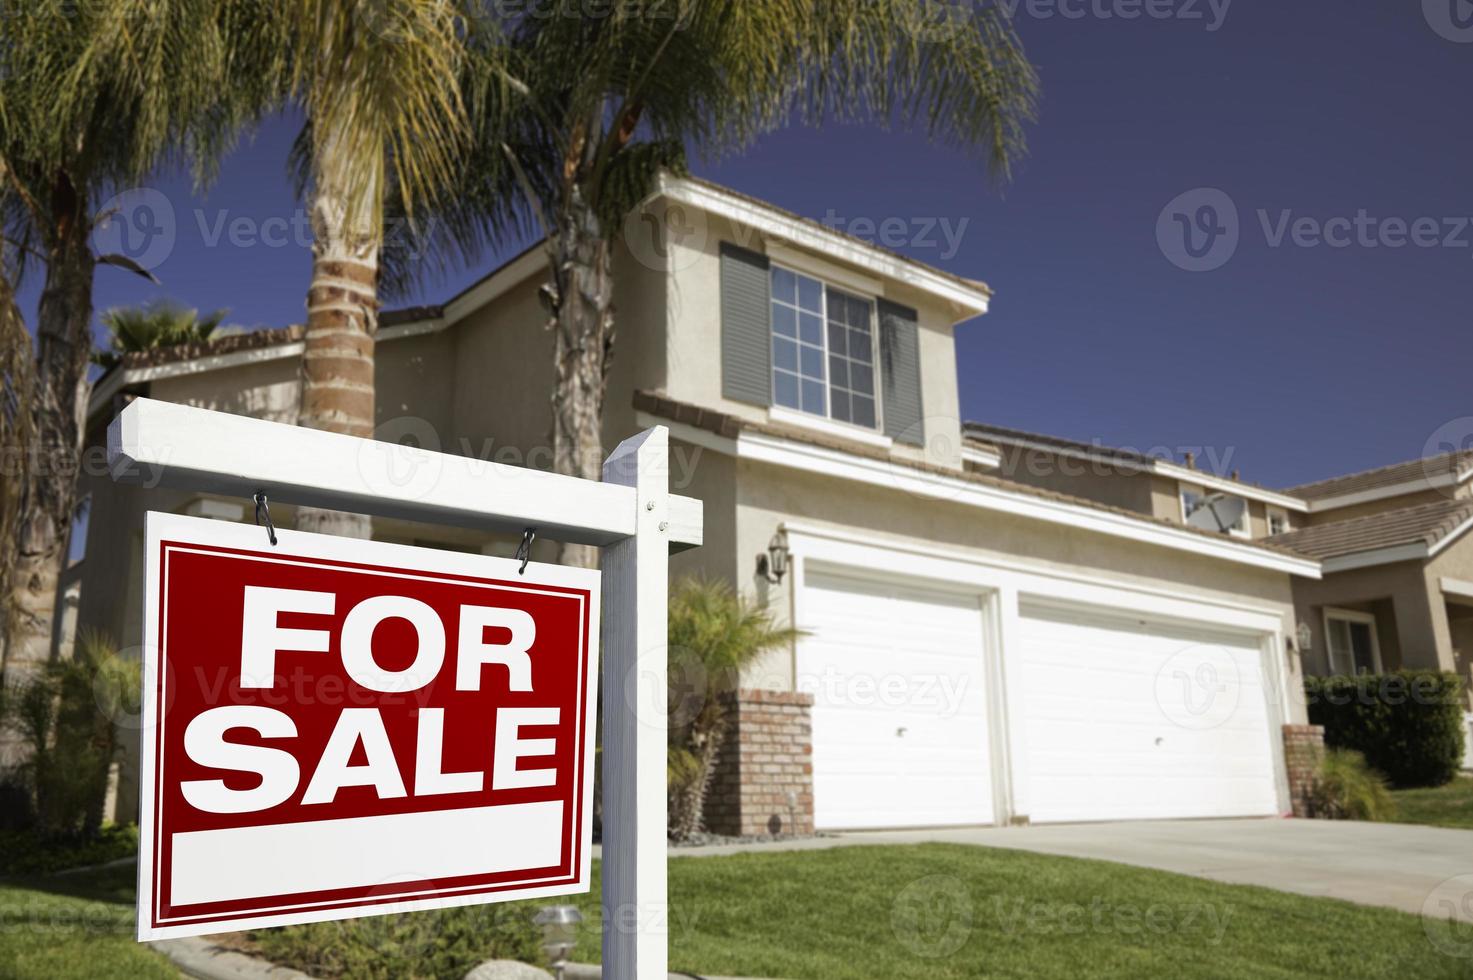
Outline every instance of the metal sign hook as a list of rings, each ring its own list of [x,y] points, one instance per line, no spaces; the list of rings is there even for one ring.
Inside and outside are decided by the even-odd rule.
[[[278,544],[277,536],[269,512],[269,506],[267,496],[264,492],[259,491],[254,494],[255,512],[255,521],[258,527],[264,522],[267,531],[270,544],[274,547]]]
[[[530,549],[537,536],[537,529],[528,527],[524,531],[523,536],[514,556],[514,560],[520,561],[519,574],[524,574],[530,558]]]

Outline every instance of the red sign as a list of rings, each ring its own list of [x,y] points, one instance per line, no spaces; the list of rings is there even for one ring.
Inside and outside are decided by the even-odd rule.
[[[584,892],[589,883],[599,578],[596,571],[515,562],[505,559],[284,531],[273,548],[262,528],[150,512],[146,527],[145,692],[141,790],[139,939],[155,939],[401,911]]]

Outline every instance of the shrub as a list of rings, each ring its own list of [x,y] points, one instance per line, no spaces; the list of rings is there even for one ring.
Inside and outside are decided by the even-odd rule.
[[[1395,813],[1395,805],[1383,776],[1368,766],[1361,753],[1342,749],[1330,749],[1325,755],[1319,768],[1311,798],[1314,817],[1325,819],[1344,819],[1378,821],[1390,819]]]
[[[29,796],[27,811],[33,816],[35,829],[47,838],[95,837],[101,827],[109,770],[121,747],[115,720],[121,715],[136,713],[141,692],[140,665],[117,655],[116,646],[101,633],[85,632],[79,637],[72,659],[50,663],[37,677],[6,692],[0,707],[0,721],[19,736],[23,757],[10,779]]]
[[[395,980],[406,977],[459,980],[476,965],[489,959],[513,959],[531,963],[542,962],[538,932],[531,922],[533,910],[521,902],[378,916],[263,930],[250,934],[255,945],[271,961],[323,978],[350,977],[359,980]]]
[[[66,837],[45,836],[34,830],[0,830],[0,875],[48,874],[68,869],[93,866],[136,855],[138,847],[138,830],[136,824],[103,826],[94,836],[77,835]]]
[[[778,626],[768,611],[746,599],[725,582],[690,577],[673,585],[668,606],[668,657],[669,665],[667,769],[669,835],[675,840],[689,837],[702,829],[704,805],[725,731],[726,711],[721,696],[737,686],[741,669],[766,651],[791,642],[797,631]]]
[[[1372,768],[1380,772],[1397,788],[1438,786],[1449,782],[1460,769],[1464,752],[1462,685],[1456,674],[1427,671],[1400,671],[1388,674],[1306,678],[1306,694],[1310,723],[1324,726],[1327,747],[1358,751]]]

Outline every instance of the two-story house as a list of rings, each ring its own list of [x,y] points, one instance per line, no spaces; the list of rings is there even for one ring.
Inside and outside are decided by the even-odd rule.
[[[1467,684],[1469,717],[1467,766],[1473,769],[1473,534],[1473,452],[1452,452],[1276,491],[1199,470],[1190,459],[1180,462],[1140,453],[969,422],[964,429],[970,446],[997,450],[1000,472],[1014,480],[1083,496],[1163,519],[1214,527],[1230,535],[1282,545],[1323,562],[1321,578],[1295,577],[1296,619],[1308,633],[1300,648],[1306,672],[1315,675],[1374,673],[1412,667],[1457,673]],[[1213,505],[1228,519],[1216,523]]]
[[[768,655],[743,676],[708,821],[717,832],[1279,814],[1292,808],[1284,745],[1305,721],[1295,637],[1294,581],[1319,577],[1318,561],[1263,540],[1216,534],[1122,504],[1005,479],[998,448],[964,441],[959,409],[954,331],[979,329],[992,295],[985,284],[943,272],[705,181],[668,178],[626,227],[614,260],[619,338],[607,391],[606,447],[649,425],[669,426],[671,486],[704,502],[705,546],[672,558],[672,575],[703,573],[733,582],[803,632],[791,646]],[[384,315],[377,350],[379,437],[545,468],[553,345],[538,298],[547,260],[539,248],[510,261],[443,305]],[[290,327],[130,358],[100,384],[93,406],[100,426],[128,393],[292,422],[296,413],[301,333]],[[94,481],[79,620],[137,642],[142,514],[146,507],[249,520],[248,502],[114,485]],[[509,555],[517,542],[488,533],[375,519],[375,538]]]

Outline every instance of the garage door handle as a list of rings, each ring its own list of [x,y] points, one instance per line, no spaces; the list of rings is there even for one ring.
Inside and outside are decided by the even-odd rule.
[[[905,727],[900,727],[896,729],[896,736],[899,737],[904,737],[904,736],[908,729]]]

